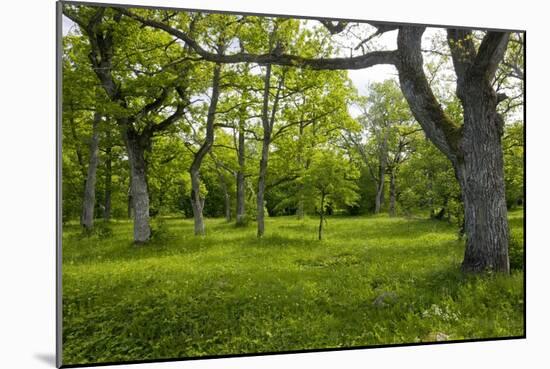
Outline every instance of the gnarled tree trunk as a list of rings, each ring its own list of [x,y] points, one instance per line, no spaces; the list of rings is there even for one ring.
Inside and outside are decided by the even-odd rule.
[[[449,159],[453,165],[456,177],[460,185],[464,203],[465,231],[467,239],[465,254],[462,267],[465,272],[481,272],[487,270],[509,273],[508,252],[508,226],[505,197],[501,140],[503,122],[496,110],[498,100],[490,81],[504,53],[509,34],[501,32],[488,32],[476,51],[471,38],[471,32],[464,30],[447,30],[457,79],[457,95],[461,101],[464,109],[464,121],[462,126],[452,123],[441,108],[430,88],[424,72],[421,50],[421,37],[425,28],[408,26],[400,29],[398,37],[399,59],[397,65],[402,90],[415,117],[428,137]]]
[[[462,146],[464,154],[463,161],[458,167],[458,177],[461,186],[464,205],[465,232],[467,236],[465,253],[462,268],[468,272],[478,272],[488,270],[509,272],[508,249],[508,227],[504,180],[503,157],[501,146],[501,139],[503,122],[496,112],[496,97],[490,85],[486,86],[478,86],[472,82],[465,92],[463,100],[464,112],[464,136],[462,142]]]
[[[92,129],[92,134],[89,149],[89,163],[87,171],[87,175],[85,183],[85,187],[81,220],[81,225],[88,231],[93,228],[94,220],[95,196],[95,191],[97,168],[99,160],[99,127],[102,117],[101,113],[95,112],[94,115]]]

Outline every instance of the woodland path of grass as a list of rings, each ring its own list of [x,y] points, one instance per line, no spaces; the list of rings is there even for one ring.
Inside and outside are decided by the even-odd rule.
[[[255,236],[255,227],[237,228],[220,219],[210,219],[206,222],[208,233],[206,237],[194,237],[192,220],[165,219],[164,231],[152,244],[138,248],[131,245],[131,222],[112,222],[113,235],[105,238],[79,236],[80,228],[75,225],[65,225],[63,239],[63,264],[64,364],[94,362],[150,359],[343,347],[441,340],[518,336],[523,334],[523,273],[515,271],[510,277],[496,275],[464,276],[459,270],[464,248],[463,242],[457,241],[455,227],[439,221],[372,216],[368,217],[329,217],[324,241],[316,241],[317,219],[298,220],[294,217],[266,218],[266,236],[259,241]],[[522,232],[522,210],[509,213],[513,232]]]

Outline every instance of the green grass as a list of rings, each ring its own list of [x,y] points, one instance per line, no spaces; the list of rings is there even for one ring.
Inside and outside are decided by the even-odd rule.
[[[523,272],[516,271],[510,276],[495,275],[465,276],[459,271],[465,245],[456,239],[456,229],[444,222],[376,216],[372,217],[329,217],[324,241],[316,241],[317,219],[298,220],[294,217],[266,218],[266,236],[259,241],[255,236],[255,227],[239,228],[218,219],[207,219],[207,237],[193,237],[192,220],[166,219],[152,244],[136,247],[131,244],[132,225],[128,222],[112,222],[113,235],[82,237],[78,225],[65,225],[63,236],[63,364],[119,361],[312,349],[430,341],[517,336],[524,334]],[[522,210],[510,213],[510,223],[514,232],[522,232]]]

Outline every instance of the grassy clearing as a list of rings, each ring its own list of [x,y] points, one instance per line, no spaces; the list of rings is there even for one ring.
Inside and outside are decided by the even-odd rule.
[[[523,335],[523,273],[516,271],[510,277],[497,275],[464,276],[459,271],[464,245],[456,239],[456,229],[443,222],[378,216],[374,217],[333,217],[328,220],[326,239],[320,242],[316,240],[317,219],[297,220],[293,217],[267,218],[265,239],[256,240],[254,227],[238,228],[217,219],[207,219],[208,236],[194,238],[191,220],[166,219],[155,241],[146,246],[134,247],[131,243],[131,222],[112,222],[113,234],[108,237],[94,236],[82,238],[78,226],[66,226],[63,233],[64,364],[79,363],[215,355],[431,341]],[[511,227],[515,233],[522,232],[522,211],[510,213]]]

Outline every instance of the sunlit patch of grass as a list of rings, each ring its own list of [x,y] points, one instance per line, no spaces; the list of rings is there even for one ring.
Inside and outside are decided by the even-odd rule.
[[[329,217],[324,241],[316,241],[317,218],[298,220],[294,217],[267,218],[265,238],[257,240],[254,226],[237,228],[223,220],[207,219],[207,237],[194,237],[192,221],[171,218],[163,221],[163,235],[147,245],[137,247],[132,244],[132,224],[126,221],[111,222],[112,235],[82,237],[77,225],[65,226],[63,236],[63,270],[64,364],[265,352],[428,341],[518,336],[523,334],[523,273],[515,270],[511,276],[495,275],[466,276],[459,271],[465,245],[456,239],[456,229],[445,222],[377,216],[373,217]],[[522,211],[510,213],[512,232],[522,232]]]

